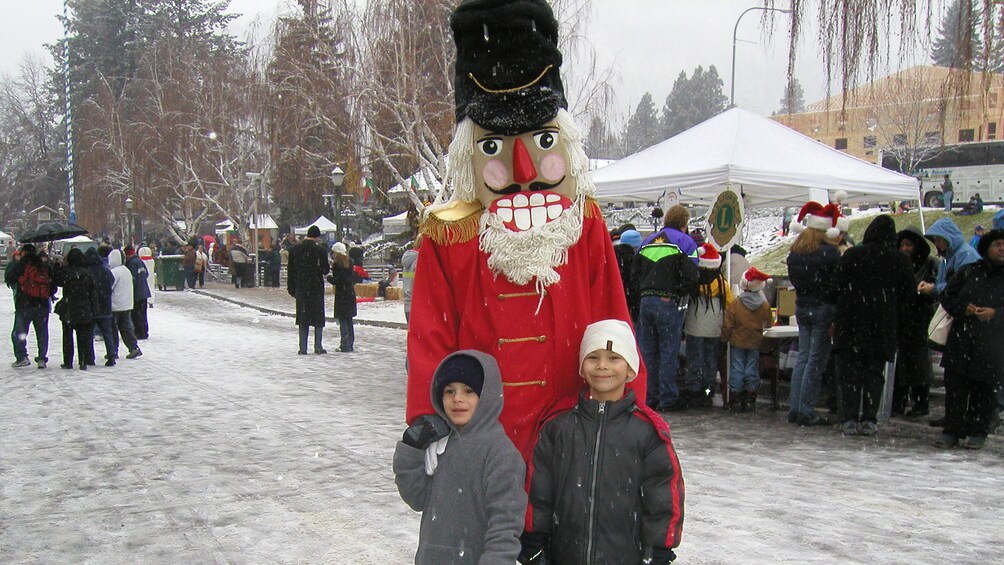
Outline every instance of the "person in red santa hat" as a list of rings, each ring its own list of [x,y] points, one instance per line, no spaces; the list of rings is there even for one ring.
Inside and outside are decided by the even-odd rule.
[[[557,47],[557,20],[544,0],[465,0],[452,12],[451,25],[457,48],[456,79],[456,135],[449,148],[446,189],[426,212],[419,230],[424,238],[414,282],[408,344],[407,422],[434,412],[428,393],[434,369],[449,353],[472,348],[495,356],[501,369],[505,402],[500,422],[525,459],[529,457],[536,428],[544,413],[561,398],[574,399],[579,390],[577,346],[587,325],[602,319],[630,320],[614,252],[591,183],[581,137],[568,111],[559,71],[562,57]],[[643,404],[645,393],[645,370],[639,367],[639,376],[630,385]]]
[[[740,281],[742,292],[727,308],[720,340],[730,343],[729,402],[728,408],[734,412],[755,411],[758,385],[760,381],[759,368],[760,347],[763,337],[763,330],[773,323],[771,309],[762,292],[770,277],[752,266],[742,274]]]
[[[815,406],[831,348],[829,331],[834,319],[835,311],[832,294],[833,276],[840,258],[836,244],[839,234],[837,222],[841,212],[837,203],[824,205],[810,201],[803,206],[791,228],[799,234],[792,246],[787,260],[789,277],[796,291],[796,314],[799,330],[799,354],[791,377],[788,422],[807,426],[831,424],[828,420],[817,413]]]
[[[722,256],[712,243],[704,243],[698,249],[698,284],[696,292],[690,296],[684,319],[684,332],[686,336],[686,348],[687,366],[680,393],[680,401],[688,408],[712,408],[717,375],[720,350],[720,337],[726,308],[733,298],[732,292],[722,273]]]

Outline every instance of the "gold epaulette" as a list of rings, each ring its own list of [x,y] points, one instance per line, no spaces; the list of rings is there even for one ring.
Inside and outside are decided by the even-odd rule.
[[[595,199],[591,198],[587,198],[585,203],[584,210],[584,218],[593,218],[598,217],[602,218],[602,214],[599,203]]]
[[[420,233],[440,245],[463,243],[477,237],[479,228],[479,220],[484,207],[479,201],[460,201],[450,203],[429,213],[420,226]]]

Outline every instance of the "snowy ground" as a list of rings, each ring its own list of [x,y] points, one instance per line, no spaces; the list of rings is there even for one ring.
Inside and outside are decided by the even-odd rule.
[[[142,343],[143,357],[85,371],[59,369],[59,328],[53,319],[49,369],[10,369],[11,354],[3,356],[0,377],[0,563],[147,564],[210,563],[255,564],[401,564],[411,562],[420,518],[398,499],[390,469],[391,453],[403,429],[405,332],[398,329],[357,324],[356,353],[297,356],[295,327],[287,316],[270,315],[190,292],[159,292],[151,316],[151,339]],[[729,416],[719,410],[670,416],[687,486],[686,520],[678,564],[998,563],[1003,552],[1004,448],[996,436],[985,451],[937,450],[928,446],[937,431],[925,426],[894,421],[874,438],[843,438],[833,430],[790,426],[779,414],[763,410],[754,416]],[[361,304],[360,317],[398,321],[399,303]],[[259,289],[237,297],[281,311],[282,292]],[[0,290],[0,316],[11,319],[10,293]],[[338,329],[330,324],[325,335],[328,349],[333,351]],[[238,291],[220,286],[214,292],[232,297]]]

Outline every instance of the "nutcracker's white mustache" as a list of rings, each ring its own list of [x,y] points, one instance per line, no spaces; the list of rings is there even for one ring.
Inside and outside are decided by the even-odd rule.
[[[503,275],[513,283],[521,285],[527,284],[536,279],[538,290],[560,281],[560,276],[555,269],[567,262],[568,248],[580,238],[583,225],[584,198],[580,197],[556,219],[545,224],[520,232],[513,231],[505,227],[501,218],[486,211],[480,219],[480,247],[488,256],[488,265],[494,273]]]

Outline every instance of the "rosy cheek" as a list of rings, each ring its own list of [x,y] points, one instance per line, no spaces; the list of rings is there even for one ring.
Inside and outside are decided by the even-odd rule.
[[[496,159],[487,162],[482,169],[482,175],[486,184],[492,188],[497,189],[501,188],[507,185],[509,181],[509,173],[506,167],[501,161]]]
[[[566,166],[565,161],[560,155],[554,154],[550,154],[543,158],[540,164],[540,170],[542,175],[548,180],[553,182],[562,178],[566,172]]]

